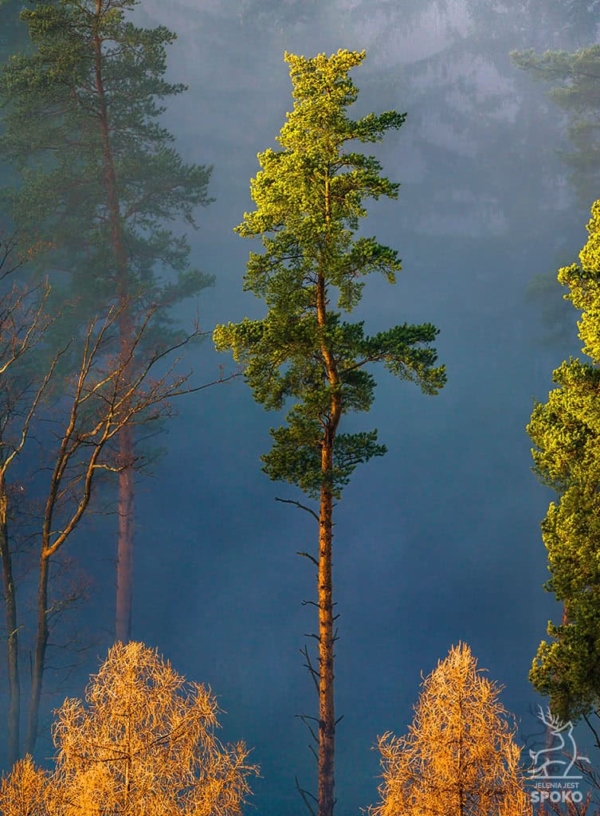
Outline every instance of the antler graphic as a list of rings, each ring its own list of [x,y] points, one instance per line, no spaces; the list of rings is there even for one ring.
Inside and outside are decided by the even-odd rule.
[[[569,723],[564,723],[559,717],[552,715],[550,707],[546,708],[546,713],[540,704],[538,707],[539,714],[539,718],[543,724],[555,731],[559,731],[569,725]]]

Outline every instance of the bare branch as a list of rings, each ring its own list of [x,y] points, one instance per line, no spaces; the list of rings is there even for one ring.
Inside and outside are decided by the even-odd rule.
[[[308,553],[303,551],[297,551],[297,555],[304,557],[308,559],[318,568],[319,564],[318,560]],[[310,603],[315,604],[313,605],[319,606],[315,602],[309,601],[302,601],[303,605]]]
[[[318,695],[319,691],[319,682],[320,674],[315,668],[310,657],[307,646],[305,646],[304,649],[299,650],[306,660],[304,667],[308,670],[311,677],[314,683]]]
[[[275,497],[275,501],[286,504],[290,504],[295,506],[298,508],[303,510],[311,515],[319,523],[319,517],[317,513],[313,510],[297,501],[293,500],[288,500],[277,497]]]
[[[299,782],[297,776],[295,776],[296,788],[303,800],[311,816],[316,816],[316,812],[310,803],[307,797],[311,797],[317,804],[318,802],[317,798],[313,794],[299,786]]]
[[[594,743],[597,748],[600,748],[600,736],[598,732],[591,722],[590,723],[589,715],[585,714],[584,713],[583,718],[591,731],[594,737]]]

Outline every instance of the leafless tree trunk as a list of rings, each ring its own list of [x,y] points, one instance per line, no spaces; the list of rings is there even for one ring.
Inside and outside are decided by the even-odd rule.
[[[7,720],[7,759],[10,767],[19,759],[20,737],[19,725],[20,721],[20,684],[18,654],[18,626],[17,603],[12,560],[8,538],[8,524],[7,520],[8,506],[4,473],[0,470],[0,558],[2,566],[7,638],[7,667],[9,690],[9,704]]]
[[[124,430],[168,416],[171,412],[170,399],[176,396],[210,387],[214,382],[193,389],[187,386],[189,375],[173,375],[174,362],[163,374],[153,376],[156,365],[200,332],[195,331],[177,346],[157,352],[133,370],[132,362],[154,317],[154,309],[149,309],[133,337],[128,358],[123,359],[120,353],[112,354],[114,334],[118,336],[121,310],[130,308],[128,303],[114,308],[104,320],[94,320],[89,326],[84,342],[80,367],[68,396],[69,415],[66,424],[58,433],[59,444],[47,490],[40,544],[38,571],[37,622],[26,743],[26,753],[33,753],[37,738],[39,712],[48,644],[50,607],[48,591],[51,573],[51,562],[80,524],[89,506],[98,475],[107,471],[119,476],[124,468],[133,471],[134,462],[124,463],[121,457],[120,439]]]
[[[10,767],[18,760],[20,753],[20,728],[21,690],[19,666],[19,622],[16,586],[9,532],[9,501],[7,472],[24,447],[33,416],[53,372],[53,364],[36,390],[17,388],[18,396],[13,395],[13,368],[20,358],[32,351],[44,335],[50,322],[43,312],[49,292],[49,286],[30,287],[14,284],[0,298],[0,385],[3,397],[3,404],[0,419],[0,560],[4,597],[6,629],[6,658],[8,682],[7,741],[7,759]],[[26,256],[19,252],[16,237],[0,239],[0,281],[4,282],[24,264]],[[27,253],[31,259],[37,252],[33,247]],[[19,403],[26,401],[24,413]]]

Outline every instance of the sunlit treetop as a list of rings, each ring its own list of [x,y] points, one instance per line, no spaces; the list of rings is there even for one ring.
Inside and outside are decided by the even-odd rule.
[[[406,736],[398,738],[389,733],[378,739],[378,746],[382,755],[383,783],[380,787],[381,805],[369,810],[370,816],[423,816],[427,814],[495,816],[529,816],[531,807],[520,762],[521,751],[516,743],[516,729],[513,718],[500,702],[501,687],[485,677],[466,643],[451,648],[449,654],[423,682],[413,721]]]
[[[373,238],[352,239],[352,233],[358,229],[359,219],[365,216],[364,198],[397,197],[398,185],[381,176],[381,164],[374,157],[343,149],[348,141],[379,142],[387,130],[400,128],[406,116],[395,112],[372,114],[356,121],[347,116],[346,109],[356,100],[358,92],[347,72],[363,62],[365,52],[340,51],[330,57],[321,54],[312,59],[285,53],[293,85],[294,108],[277,138],[283,151],[267,150],[257,156],[262,169],[251,183],[251,194],[258,208],[252,213],[246,213],[237,233],[248,238],[262,234],[266,255],[251,254],[244,287],[261,296],[267,294],[265,287],[279,260],[299,262],[299,250],[303,252],[302,264],[298,263],[298,272],[321,270],[328,282],[340,290],[339,308],[350,311],[358,302],[363,284],[359,279],[371,271],[381,271],[392,283],[402,267],[397,252],[381,245]],[[286,247],[292,239],[297,247],[294,256],[286,255]],[[283,231],[286,237],[268,238],[265,233]]]
[[[536,404],[527,430],[535,446],[532,452],[538,478],[559,493],[558,501],[551,503],[542,525],[543,539],[548,551],[548,564],[551,577],[546,586],[563,605],[564,616],[561,625],[548,624],[549,642],[541,642],[530,676],[538,692],[549,696],[554,713],[564,719],[575,719],[600,706],[600,561],[598,557],[600,537],[600,495],[597,488],[600,478],[600,200],[592,205],[592,216],[587,226],[588,240],[580,254],[580,263],[559,269],[558,280],[570,290],[565,296],[582,313],[578,324],[579,334],[587,360],[571,359],[563,362],[552,374],[556,387],[549,394],[547,402]]]
[[[361,64],[366,53],[341,50],[329,57],[322,53],[311,59],[287,53],[294,104],[278,137],[281,150],[268,149],[258,155],[260,170],[251,182],[251,194],[256,207],[236,230],[242,237],[261,237],[264,253],[250,252],[243,287],[265,300],[269,312],[265,318],[217,327],[213,336],[218,350],[232,349],[236,359],[245,365],[245,375],[257,401],[270,409],[281,409],[290,398],[297,402],[287,417],[289,427],[273,430],[274,449],[263,458],[268,475],[296,484],[312,495],[328,480],[338,494],[357,464],[386,451],[376,443],[376,431],[359,434],[337,433],[341,415],[353,411],[367,411],[372,403],[375,382],[367,367],[381,361],[394,375],[417,382],[425,393],[435,394],[445,381],[444,367],[435,367],[436,353],[429,345],[438,332],[432,324],[398,326],[368,337],[362,323],[347,323],[332,306],[333,300],[341,311],[350,312],[359,303],[366,275],[379,271],[392,283],[402,266],[397,252],[371,237],[355,236],[361,218],[366,215],[365,200],[397,197],[399,185],[384,178],[379,160],[355,150],[357,143],[379,143],[387,131],[400,128],[406,115],[390,111],[353,120],[347,111],[359,94],[347,72]],[[324,432],[330,442],[335,439],[335,462],[332,472],[323,473],[321,457]]]
[[[7,816],[76,816],[80,814],[143,814],[147,816],[180,816],[185,813],[201,816],[239,816],[250,792],[249,779],[257,774],[258,767],[248,762],[249,752],[244,743],[223,744],[215,735],[219,710],[215,698],[207,688],[197,683],[189,683],[153,650],[141,643],[131,642],[126,645],[116,643],[86,689],[85,700],[67,698],[57,712],[52,734],[56,749],[54,769],[47,771],[36,768],[29,757],[15,765],[11,773],[0,781],[0,811]]]

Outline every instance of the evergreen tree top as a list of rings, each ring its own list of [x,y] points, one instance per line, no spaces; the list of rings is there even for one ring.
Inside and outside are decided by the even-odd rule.
[[[34,47],[31,53],[14,54],[0,74],[0,102],[4,105],[6,130],[0,138],[0,155],[9,159],[21,172],[20,184],[2,191],[7,211],[25,240],[45,240],[53,246],[51,257],[38,259],[47,273],[49,265],[62,272],[61,283],[68,282],[69,297],[76,298],[85,314],[115,295],[117,274],[113,249],[114,205],[110,203],[108,177],[113,174],[119,225],[127,257],[128,294],[161,307],[161,321],[169,307],[211,283],[213,279],[189,267],[190,248],[187,239],[164,226],[180,218],[195,227],[195,209],[211,202],[206,192],[212,168],[184,162],[174,146],[174,137],[160,120],[165,110],[162,100],[185,91],[185,85],[166,81],[166,49],[177,36],[162,25],[148,30],[135,25],[126,18],[138,0],[40,0],[22,12]]]
[[[368,410],[373,400],[375,380],[365,368],[380,361],[395,375],[418,383],[425,393],[434,394],[445,382],[444,367],[435,367],[436,353],[430,346],[438,331],[433,325],[401,325],[372,336],[365,335],[363,323],[346,322],[330,303],[335,296],[338,310],[351,312],[360,300],[366,275],[379,271],[392,283],[402,266],[397,251],[379,243],[375,237],[355,236],[361,218],[366,216],[365,199],[396,198],[399,185],[385,178],[377,158],[345,148],[349,142],[379,142],[388,130],[400,128],[406,115],[390,111],[353,120],[346,112],[359,93],[347,73],[362,62],[366,53],[341,50],[329,57],[322,53],[311,59],[286,53],[293,89],[294,107],[277,137],[282,149],[269,149],[257,155],[261,169],[251,183],[251,194],[256,207],[235,230],[243,237],[261,237],[264,253],[250,252],[243,287],[264,300],[269,310],[265,318],[217,327],[213,336],[218,350],[232,349],[235,359],[245,365],[245,375],[257,401],[269,409],[281,409],[289,399],[297,401],[288,416],[289,427],[271,431],[275,442],[272,452],[263,458],[266,472],[274,479],[288,480],[314,496],[326,482],[338,496],[357,464],[386,451],[376,443],[377,431],[357,434],[338,433],[339,418],[348,412]],[[320,464],[324,432],[335,444],[334,468],[325,475]]]

